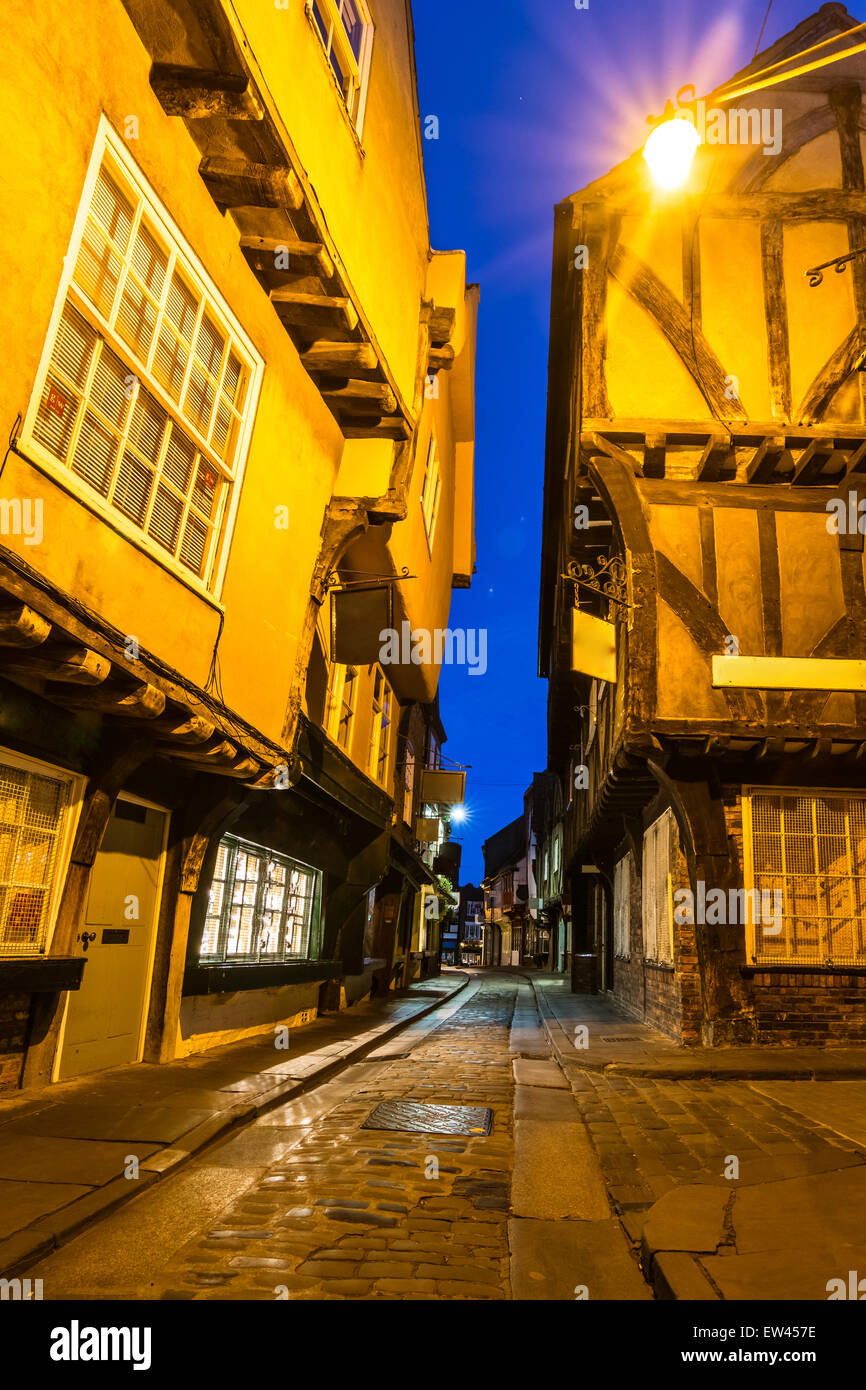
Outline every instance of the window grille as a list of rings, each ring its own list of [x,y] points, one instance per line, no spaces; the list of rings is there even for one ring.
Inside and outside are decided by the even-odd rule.
[[[630,852],[615,864],[613,887],[614,899],[614,920],[613,924],[614,938],[614,954],[619,957],[628,957],[630,949],[629,924],[630,920],[631,861]]]
[[[226,836],[219,845],[211,886],[200,951],[201,961],[250,963],[308,958],[311,946],[311,932],[317,901],[318,876],[315,871],[288,858]]]
[[[761,792],[745,797],[744,837],[748,887],[763,894],[752,910],[753,960],[757,963],[801,963],[835,965],[866,965],[866,798],[862,795],[827,793],[818,794]],[[773,919],[775,891],[781,894],[781,932]],[[765,910],[756,912],[759,903]]]
[[[66,467],[169,556],[204,582],[210,583],[218,555],[231,490],[240,465],[244,424],[252,409],[254,365],[168,230],[166,218],[139,190],[108,146],[95,182],[69,282],[46,368],[37,387],[38,397],[31,438],[56,462]]]
[[[50,924],[50,903],[58,866],[58,852],[69,795],[70,783],[0,764],[0,956],[34,955],[44,951]]]
[[[644,832],[642,874],[642,904],[644,955],[647,960],[669,964],[673,962],[673,919],[670,877],[670,852],[673,823],[673,812],[669,808]]]

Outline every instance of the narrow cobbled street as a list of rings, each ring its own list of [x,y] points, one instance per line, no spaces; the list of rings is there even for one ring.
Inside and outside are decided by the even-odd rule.
[[[843,1223],[846,1186],[863,1178],[864,1083],[629,1078],[580,1066],[580,1053],[556,1058],[536,1007],[538,992],[518,973],[478,972],[459,993],[335,1076],[220,1141],[30,1269],[44,1283],[44,1298],[225,1300],[622,1298],[632,1301],[654,1297],[646,1277],[648,1232],[657,1249],[705,1250],[700,1269],[686,1255],[664,1256],[682,1287],[660,1287],[664,1297],[738,1297],[738,1280],[765,1277],[767,1266],[736,1245],[730,1213],[735,1190],[759,1200],[773,1233],[757,1245],[778,1260],[791,1222],[772,1217],[772,1198],[797,1203],[791,1183],[824,1177]],[[828,1278],[832,1219],[823,1211],[828,1248],[815,1251],[815,1279]],[[813,1256],[803,1243],[797,1276],[808,1279]],[[740,1168],[736,1184],[725,1179],[725,1164],[735,1154]],[[828,1123],[809,1115],[816,1105],[829,1105]],[[389,1103],[391,1128],[373,1128]],[[453,1120],[463,1132],[443,1132]]]
[[[513,1152],[513,1077],[509,1038],[520,982],[503,977],[473,982],[458,998],[313,1093],[272,1111],[243,1132],[214,1146],[192,1165],[38,1266],[33,1274],[44,1279],[46,1297],[231,1298],[428,1297],[509,1298],[508,1219]],[[433,1105],[489,1107],[494,1112],[490,1135],[436,1135],[361,1128],[379,1102],[396,1098]],[[191,1223],[201,1227],[188,1239]]]

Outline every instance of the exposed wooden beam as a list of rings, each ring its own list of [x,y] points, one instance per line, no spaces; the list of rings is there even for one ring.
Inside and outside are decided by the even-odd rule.
[[[392,414],[398,409],[395,394],[387,384],[357,380],[348,380],[344,385],[332,386],[326,382],[320,382],[320,389],[324,399],[331,405],[344,406],[349,409],[361,403],[368,402],[376,406],[381,414]]]
[[[809,387],[796,413],[798,419],[808,424],[820,422],[835,393],[851,373],[860,354],[860,332],[859,325],[854,326],[840,345],[836,348],[816,375]]]
[[[761,223],[761,257],[771,405],[774,418],[784,422],[791,418],[792,396],[788,317],[783,261],[783,234],[781,221],[775,220]]]
[[[846,221],[851,215],[866,214],[866,192],[829,188],[802,192],[705,193],[695,199],[702,218],[740,218],[823,221]],[[611,219],[617,216],[669,217],[669,210],[663,200],[654,205],[645,195],[632,198],[616,198],[606,205],[607,214]],[[770,172],[775,172],[778,167],[774,161]]]
[[[707,442],[698,465],[696,477],[698,481],[707,482],[714,482],[718,480],[722,470],[735,467],[735,456],[729,436],[712,436]]]
[[[202,159],[199,166],[199,172],[214,200],[223,207],[264,207],[296,211],[305,203],[300,183],[293,170],[283,165],[264,165],[245,160],[209,156]]]
[[[203,767],[219,766],[225,764],[231,764],[238,756],[239,751],[236,745],[226,740],[220,738],[218,734],[209,744],[192,747],[171,746],[170,756],[177,759],[194,762]]]
[[[290,287],[277,287],[270,292],[270,297],[282,318],[288,321],[306,322],[310,312],[330,312],[338,315],[347,330],[352,331],[358,326],[358,314],[351,300],[344,296],[316,295],[297,291]]]
[[[453,347],[447,345],[440,348],[430,348],[428,363],[428,370],[430,374],[434,374],[441,370],[449,370],[454,366],[455,354]]]
[[[746,482],[759,484],[771,482],[782,458],[786,451],[785,435],[774,435],[764,439],[744,469],[744,478]]]
[[[610,441],[598,433],[585,433],[581,436],[580,445],[581,452],[588,457],[592,457],[600,455],[616,460],[622,464],[633,474],[639,473],[640,466],[634,457],[618,445]]]
[[[717,419],[687,420],[663,417],[652,418],[624,417],[583,417],[583,434],[600,433],[617,443],[643,444],[647,433],[664,432],[669,443],[704,445],[710,437],[719,436],[730,431],[737,445],[759,444],[765,436],[782,433],[780,422],[753,419],[720,423]],[[791,424],[783,427],[790,448],[804,447],[814,438],[835,438],[844,449],[843,441],[859,444],[866,435],[866,427],[862,424],[819,423],[815,424]]]
[[[821,440],[814,440],[809,443],[795,463],[793,475],[790,480],[792,484],[809,484],[820,476],[825,466],[833,457],[836,451],[833,441]]]
[[[610,256],[610,272],[624,290],[654,321],[678,356],[683,367],[689,373],[713,414],[721,420],[749,418],[746,408],[741,400],[731,398],[728,391],[729,377],[708,341],[690,320],[688,312],[654,270],[621,243]]]
[[[854,482],[866,480],[866,442],[862,442],[850,453],[846,462],[846,471],[840,485],[844,487]]]
[[[240,245],[245,250],[276,259],[287,254],[291,265],[293,259],[313,264],[318,274],[324,279],[331,279],[334,274],[334,262],[322,243],[316,242],[245,235],[240,237]]]
[[[428,324],[431,343],[438,347],[448,344],[453,333],[456,321],[456,312],[454,308],[444,307],[440,308],[434,307],[431,312]]]
[[[372,416],[368,422],[359,417],[343,418],[341,425],[343,435],[348,439],[362,439],[379,438],[400,441],[408,439],[411,434],[411,428],[403,417],[382,418],[378,420]]]
[[[649,433],[645,439],[643,471],[645,477],[662,478],[665,474],[666,438],[664,434]]]
[[[23,648],[29,648],[38,646],[45,642],[51,631],[52,624],[33,609],[24,604],[18,604],[12,608],[0,610],[0,646]]]
[[[24,676],[45,678],[75,685],[96,686],[106,680],[111,672],[111,661],[88,648],[72,643],[55,643],[47,651],[41,647],[25,656],[6,656],[0,653],[0,674],[20,674]]]
[[[336,342],[320,340],[313,343],[301,356],[301,361],[308,372],[330,372],[337,375],[342,369],[366,370],[374,370],[379,363],[372,344],[366,343]]]
[[[146,682],[142,682],[130,691],[128,687],[119,688],[103,685],[89,691],[82,691],[74,695],[64,691],[62,687],[55,689],[50,688],[50,683],[46,685],[46,695],[71,708],[97,711],[129,718],[150,720],[159,718],[165,711],[166,697],[162,691]]]
[[[216,729],[213,723],[197,715],[175,713],[165,716],[155,725],[163,742],[168,744],[197,745],[205,743],[214,737]]]
[[[265,114],[263,105],[245,73],[237,74],[174,64],[153,63],[150,73],[150,84],[167,115],[193,119],[219,116],[239,120],[262,120]]]

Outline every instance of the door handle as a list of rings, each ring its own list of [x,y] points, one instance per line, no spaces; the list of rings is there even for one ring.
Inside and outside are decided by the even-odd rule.
[[[89,933],[85,931],[78,936],[77,939],[82,942],[82,947],[85,953],[87,952],[90,942],[95,941],[96,937],[96,932]]]

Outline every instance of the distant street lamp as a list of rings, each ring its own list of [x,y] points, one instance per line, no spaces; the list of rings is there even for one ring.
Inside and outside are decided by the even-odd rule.
[[[687,117],[676,115],[656,125],[644,145],[643,155],[657,184],[664,189],[672,190],[682,185],[688,175],[696,149],[700,143],[700,137],[694,124]]]

